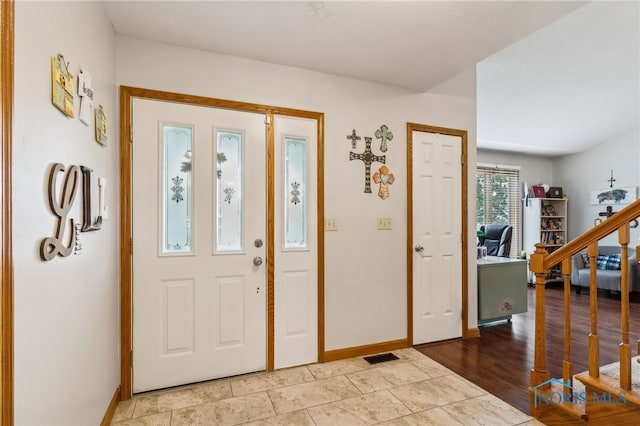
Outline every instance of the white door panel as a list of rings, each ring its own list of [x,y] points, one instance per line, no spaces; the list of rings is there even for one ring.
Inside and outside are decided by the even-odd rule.
[[[255,247],[253,242],[257,237],[266,240],[266,167],[264,115],[157,101],[135,99],[133,103],[133,309],[133,391],[138,392],[266,369],[266,265],[253,266],[253,257],[266,258],[266,245]]]
[[[275,271],[275,356],[274,363],[275,369],[317,362],[317,193],[317,127],[316,120],[275,116],[275,167],[276,171],[275,188],[275,249],[276,254]]]
[[[413,343],[417,344],[453,338],[461,336],[462,325],[461,312],[461,216],[461,155],[462,141],[460,137],[417,131],[412,132],[413,145],[413,245],[420,249],[413,252],[413,283],[414,293]]]

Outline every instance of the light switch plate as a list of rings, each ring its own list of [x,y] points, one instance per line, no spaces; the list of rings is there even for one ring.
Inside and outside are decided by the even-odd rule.
[[[325,218],[325,231],[337,231],[338,229],[337,219],[333,218]]]
[[[392,219],[390,218],[377,218],[377,229],[380,230],[392,230]]]

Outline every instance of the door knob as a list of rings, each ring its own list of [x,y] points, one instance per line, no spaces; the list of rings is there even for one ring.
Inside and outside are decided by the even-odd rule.
[[[415,247],[415,251],[418,253],[422,253],[424,251],[424,247],[420,245],[416,245]]]
[[[263,243],[262,239],[259,238],[254,241],[254,246],[258,248],[262,247]]]
[[[256,266],[260,266],[263,262],[262,258],[258,256],[259,257],[254,257],[253,262],[254,265]]]

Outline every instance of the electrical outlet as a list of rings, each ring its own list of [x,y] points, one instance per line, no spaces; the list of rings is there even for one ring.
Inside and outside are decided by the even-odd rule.
[[[377,218],[377,229],[380,230],[392,230],[392,219],[390,218]]]
[[[325,231],[337,231],[338,229],[337,219],[331,218],[326,218],[325,221]]]

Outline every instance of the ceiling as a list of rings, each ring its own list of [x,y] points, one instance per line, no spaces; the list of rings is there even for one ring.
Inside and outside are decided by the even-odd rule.
[[[634,70],[638,89],[638,16],[628,12],[601,16],[600,12],[584,13],[566,30],[557,27],[551,34],[543,35],[548,29],[593,5],[574,1],[539,2],[535,1],[373,1],[308,2],[290,1],[132,1],[128,2],[106,1],[106,9],[116,33],[175,45],[248,58],[401,87],[418,92],[426,92],[478,63],[478,147],[513,150],[553,156],[581,148],[573,142],[593,144],[606,130],[585,129],[572,138],[570,129],[594,123],[584,115],[588,102],[595,101],[601,104],[597,111],[602,123],[610,113],[615,129],[632,127],[622,110],[632,111],[633,100],[618,101],[617,96],[632,98],[624,88]],[[550,118],[563,118],[553,108],[566,112],[569,121],[563,122],[559,132]],[[616,47],[611,50],[608,41],[613,41]],[[589,97],[589,92],[596,92],[599,96]],[[627,51],[635,46],[635,54]]]

